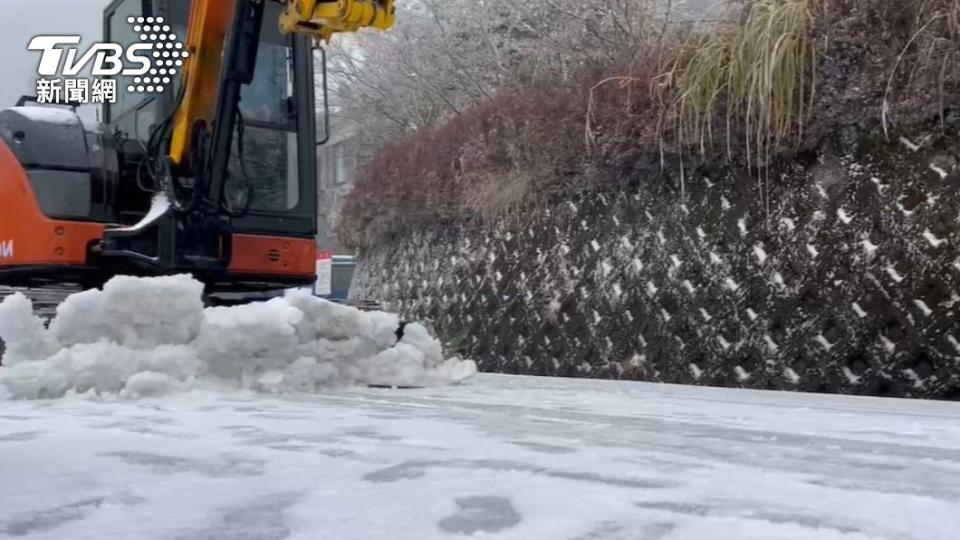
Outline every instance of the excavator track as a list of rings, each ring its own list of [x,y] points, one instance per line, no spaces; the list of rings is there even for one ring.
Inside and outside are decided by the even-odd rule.
[[[49,320],[55,314],[56,308],[63,300],[70,295],[81,291],[79,287],[69,287],[59,286],[54,288],[32,289],[34,288],[18,288],[0,287],[0,300],[15,293],[22,293],[32,300],[35,310],[42,319]]]
[[[37,315],[47,322],[52,319],[56,312],[56,307],[68,296],[80,291],[79,287],[58,286],[44,289],[0,287],[0,302],[6,297],[18,293],[22,293],[33,301],[34,309]],[[5,351],[5,343],[0,338],[0,366],[3,366],[3,359]]]

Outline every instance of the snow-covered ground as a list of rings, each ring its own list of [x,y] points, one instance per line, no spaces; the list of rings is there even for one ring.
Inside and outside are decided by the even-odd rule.
[[[73,295],[59,307],[49,327],[33,315],[28,299],[17,294],[0,301],[0,335],[8,345],[0,375],[0,536],[46,539],[189,540],[425,539],[477,535],[499,538],[578,540],[808,538],[953,540],[960,537],[960,404],[591,381],[479,376],[473,362],[444,357],[440,344],[419,324],[409,325],[398,344],[396,315],[358,311],[297,292],[263,303],[230,308],[203,309],[200,284],[183,275],[151,279],[116,278],[102,290]],[[430,385],[421,390],[375,390],[367,384]]]
[[[420,390],[337,389],[314,394],[265,395],[248,390],[224,391],[197,389],[151,398],[69,396],[57,400],[0,402],[0,536],[46,539],[212,539],[225,540],[338,539],[431,539],[473,534],[494,538],[586,540],[617,539],[957,539],[960,527],[960,404],[873,399],[582,380],[562,380],[483,375],[462,385]]]

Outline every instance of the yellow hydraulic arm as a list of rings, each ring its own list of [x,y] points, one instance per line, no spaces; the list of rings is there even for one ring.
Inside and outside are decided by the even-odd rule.
[[[293,0],[286,3],[280,22],[281,31],[288,33],[309,34],[327,42],[334,33],[356,31],[361,28],[368,27],[385,30],[393,26],[395,15],[394,0],[338,0],[332,1],[310,0]]]
[[[171,164],[179,168],[190,168],[189,157],[194,128],[199,121],[212,126],[218,95],[225,40],[238,2],[264,2],[268,0],[194,0],[191,10],[186,47],[190,54],[183,70],[185,85],[182,100],[175,116],[170,151]],[[328,41],[334,33],[353,32],[367,27],[385,30],[393,26],[395,17],[394,0],[285,0],[279,23],[281,31],[288,34],[310,35],[321,41]]]
[[[235,7],[235,0],[194,0],[192,4],[187,35],[187,50],[190,54],[184,66],[182,77],[185,85],[182,101],[176,112],[170,150],[171,163],[177,167],[183,167],[187,165],[194,124],[199,119],[211,124],[218,93],[219,75],[222,65],[224,44]]]

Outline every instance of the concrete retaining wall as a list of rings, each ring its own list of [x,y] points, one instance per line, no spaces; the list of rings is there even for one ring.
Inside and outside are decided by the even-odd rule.
[[[686,178],[682,199],[675,179],[627,175],[558,199],[549,206],[499,224],[432,227],[378,244],[362,258],[353,295],[379,299],[408,318],[431,321],[450,346],[477,360],[485,371],[550,375],[636,379],[680,383],[916,397],[960,398],[960,174],[957,138],[936,136],[864,142],[843,152],[818,151],[771,172],[766,196],[761,199],[756,179],[732,169],[703,167]]]

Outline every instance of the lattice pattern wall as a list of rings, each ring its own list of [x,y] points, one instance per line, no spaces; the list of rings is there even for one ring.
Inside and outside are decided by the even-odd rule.
[[[514,222],[483,228],[462,227],[422,231],[374,249],[362,263],[354,295],[378,298],[410,319],[429,319],[443,336],[487,371],[552,375],[625,378],[667,382],[920,397],[960,398],[960,175],[957,142],[942,141],[938,148],[921,148],[905,138],[898,143],[874,145],[868,158],[822,157],[781,172],[763,201],[755,183],[729,175],[687,178],[685,202],[674,189],[648,183],[635,188],[609,187],[578,194]]]

